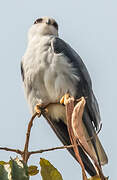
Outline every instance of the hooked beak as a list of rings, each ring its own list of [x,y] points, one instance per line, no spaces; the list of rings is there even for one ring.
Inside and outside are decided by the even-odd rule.
[[[46,22],[46,24],[50,25],[51,24],[51,20],[49,18]]]

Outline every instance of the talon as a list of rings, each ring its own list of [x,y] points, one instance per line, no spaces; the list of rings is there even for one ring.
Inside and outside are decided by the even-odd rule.
[[[35,107],[35,111],[39,114],[41,113],[42,104],[37,104]]]
[[[36,114],[37,112],[39,114],[39,118],[43,110],[44,113],[48,113],[48,109],[47,108],[46,109],[44,105],[40,103],[39,105],[38,103],[35,107]]]
[[[60,103],[66,105],[67,104],[70,97],[70,95],[71,94],[67,93],[60,99]]]

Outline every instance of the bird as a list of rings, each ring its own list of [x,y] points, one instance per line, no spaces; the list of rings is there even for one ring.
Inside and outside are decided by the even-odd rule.
[[[67,43],[59,37],[58,32],[59,27],[57,22],[53,18],[49,17],[43,17],[35,20],[34,25],[33,23],[28,32],[28,41],[26,50],[22,58],[21,63],[21,72],[25,95],[30,109],[31,114],[34,114],[36,110],[35,107],[39,104],[44,106],[48,105],[47,108],[47,116],[51,123],[49,123],[52,128],[60,140],[64,145],[71,145],[70,140],[67,128],[67,123],[65,110],[65,106],[59,103],[62,97],[67,93],[71,96],[77,99],[81,97],[87,97],[86,102],[85,109],[83,114],[84,134],[86,138],[92,138],[88,143],[94,155],[97,159],[100,165],[104,165],[108,163],[108,158],[102,145],[97,135],[97,131],[99,131],[101,124],[101,120],[99,108],[98,103],[94,94],[92,87],[92,83],[91,78],[86,66],[81,58],[75,50]],[[93,164],[90,159],[84,151],[81,146],[78,145],[78,148],[82,161],[87,172],[91,176],[96,176],[97,172]],[[72,148],[68,150],[76,160],[75,154]]]

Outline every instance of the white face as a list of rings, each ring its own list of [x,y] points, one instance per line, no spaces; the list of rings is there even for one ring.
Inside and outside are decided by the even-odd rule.
[[[40,18],[36,20],[32,26],[29,31],[29,38],[33,37],[35,34],[36,36],[39,35],[39,36],[46,35],[53,35],[58,36],[58,25],[54,19],[53,18],[43,17],[44,18]]]

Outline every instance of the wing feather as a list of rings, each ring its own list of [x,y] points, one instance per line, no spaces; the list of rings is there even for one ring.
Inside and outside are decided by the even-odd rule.
[[[90,119],[93,123],[95,126],[96,130],[99,130],[100,126],[101,118],[100,119],[100,114],[98,104],[95,96],[94,95],[92,88],[92,84],[90,76],[85,65],[80,57],[67,43],[60,39],[60,38],[57,37],[53,39],[52,45],[55,53],[59,54],[60,53],[64,54],[64,56],[68,58],[65,59],[69,62],[67,63],[71,63],[72,65],[76,70],[77,74],[80,79],[80,83],[79,81],[77,87],[78,91],[77,98],[82,96],[87,97],[87,108],[89,112],[88,112],[90,115]]]
[[[59,54],[61,53],[67,62],[71,64],[74,69],[75,67],[75,75],[77,75],[80,80],[78,82],[76,86],[77,94],[75,98],[78,98],[82,96],[87,97],[86,102],[85,110],[83,116],[83,121],[87,132],[86,135],[85,133],[86,137],[88,132],[88,137],[93,137],[90,142],[94,154],[98,161],[100,165],[103,164],[103,165],[107,163],[108,161],[108,159],[104,150],[98,138],[97,138],[96,131],[100,129],[101,121],[100,115],[99,108],[97,101],[92,89],[92,84],[90,76],[85,65],[79,55],[65,42],[59,38],[57,37],[55,37],[52,42],[52,46],[54,51],[54,53]]]

